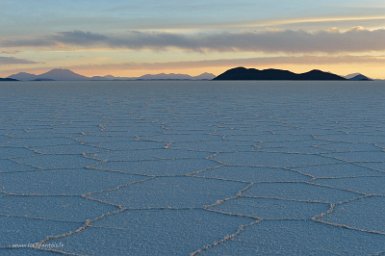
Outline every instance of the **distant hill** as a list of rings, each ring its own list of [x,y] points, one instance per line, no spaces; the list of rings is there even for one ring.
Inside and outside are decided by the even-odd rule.
[[[203,73],[200,75],[193,77],[194,80],[211,80],[215,78],[215,75],[214,74],[205,72],[206,73]]]
[[[38,79],[42,80],[46,80],[65,81],[81,81],[88,80],[89,78],[85,76],[80,75],[70,70],[64,69],[54,69],[47,72],[37,76],[34,80]]]
[[[140,80],[190,80],[192,77],[188,75],[184,74],[173,74],[175,73],[168,74],[162,73],[160,74],[146,74],[135,79]]]
[[[56,80],[48,78],[38,78],[31,80],[32,81],[56,81]]]
[[[19,81],[17,79],[9,78],[0,78],[0,82],[10,82]]]
[[[149,74],[136,78],[136,80],[211,80],[215,78],[216,77],[212,74],[208,73],[204,73],[198,76],[192,76],[185,74],[173,74],[175,73],[168,74],[163,73],[159,74]]]
[[[19,72],[21,73],[14,74],[8,77],[9,78],[16,79],[22,81],[31,81],[37,78],[37,75],[29,73],[23,72]]]
[[[346,78],[330,73],[317,70],[313,70],[305,73],[299,74],[287,70],[273,69],[260,70],[256,69],[249,69],[242,67],[238,67],[227,71],[212,80],[319,80],[340,81],[347,80]]]
[[[111,75],[103,76],[97,76],[89,77],[83,76],[74,72],[70,70],[64,69],[54,69],[45,73],[38,75],[22,72],[10,76],[8,77],[22,81],[109,81],[132,80],[211,80],[216,77],[210,73],[204,73],[200,75],[196,76],[192,76],[185,74],[173,74],[175,73],[167,74],[164,73],[160,74],[150,74],[144,75],[140,77],[116,77]]]
[[[351,74],[344,77],[352,81],[373,81],[372,79],[362,74],[358,73],[353,73],[355,74]]]
[[[109,81],[118,80],[129,79],[127,78],[115,77],[111,75],[107,75],[105,76],[94,76],[90,78],[90,80],[99,81]]]
[[[64,69],[54,69],[45,73],[38,75],[22,72],[9,76],[9,78],[18,79],[16,80],[25,81],[81,81],[88,80],[89,78],[78,74],[70,70]]]

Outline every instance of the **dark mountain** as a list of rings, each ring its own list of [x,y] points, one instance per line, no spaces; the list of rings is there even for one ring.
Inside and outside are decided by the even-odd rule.
[[[292,79],[295,80],[327,80],[331,81],[336,80],[336,81],[340,80],[341,81],[346,80],[345,78],[332,73],[326,72],[319,70],[313,70],[308,72],[300,74],[296,74],[296,77],[299,79]]]
[[[287,70],[271,69],[262,70],[254,69],[249,69],[242,67],[231,69],[227,71],[212,80],[334,80],[341,81],[346,79],[340,76],[331,73],[325,72],[318,70],[314,70],[301,74],[297,74]]]
[[[0,82],[10,82],[19,81],[17,79],[9,78],[0,78]]]
[[[352,74],[345,76],[345,78],[350,80],[353,81],[373,81],[372,79],[366,76],[359,73],[356,73]]]

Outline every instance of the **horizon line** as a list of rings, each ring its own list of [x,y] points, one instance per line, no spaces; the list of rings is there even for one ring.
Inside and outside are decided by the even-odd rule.
[[[68,71],[80,76],[91,79],[100,77],[101,78],[106,78],[110,77],[120,79],[139,79],[144,76],[169,75],[169,76],[176,75],[184,75],[192,77],[190,78],[198,77],[202,75],[211,75],[217,77],[226,72],[230,70],[239,68],[252,69],[261,70],[259,71],[273,70],[288,71],[297,74],[301,74],[317,70],[325,72],[334,74],[345,78],[352,75],[366,75],[360,72],[354,72],[349,74],[343,75],[336,73],[332,71],[326,71],[322,69],[316,68],[310,69],[305,72],[295,72],[285,68],[276,68],[272,67],[259,69],[255,67],[239,66],[235,66],[230,68],[224,69],[224,71],[219,74],[216,74],[208,71],[201,73],[197,75],[193,75],[188,73],[165,72],[155,73],[144,73],[138,76],[118,76],[109,74],[101,75],[102,74],[85,75],[80,72],[76,71],[76,69],[68,68],[64,67],[50,68],[45,71],[41,73],[35,73],[24,71],[20,71],[1,78],[10,78],[13,76],[24,73],[24,74],[28,74],[36,76],[40,76],[46,73],[57,70]],[[376,80],[384,80],[381,78],[368,77],[371,79]],[[28,81],[33,81],[32,79]]]

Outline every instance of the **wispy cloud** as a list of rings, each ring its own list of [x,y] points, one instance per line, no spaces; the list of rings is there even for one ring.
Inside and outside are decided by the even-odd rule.
[[[372,22],[370,21],[377,22],[385,22],[385,15],[377,15],[375,16],[351,16],[319,17],[306,18],[306,17],[301,18],[269,20],[261,21],[235,23],[231,26],[238,27],[256,27],[277,26],[296,25],[303,24],[307,25],[314,24],[321,24],[325,23],[337,25],[340,23],[366,22]]]
[[[91,32],[77,31],[64,32],[48,36],[37,38],[0,40],[0,47],[43,47],[47,48],[66,47],[77,47],[92,48],[101,47],[116,48],[139,49],[151,49],[158,50],[172,48],[176,48],[193,51],[226,51],[275,52],[300,53],[323,52],[323,53],[381,51],[385,50],[385,29],[371,30],[360,28],[356,28],[348,31],[330,30],[324,30],[316,32],[308,32],[301,30],[290,30],[259,32],[247,32],[233,33],[229,32],[219,33],[206,33],[184,34],[173,33],[143,32],[134,31],[121,35],[105,35]]]
[[[24,59],[21,59],[13,57],[8,57],[0,56],[0,66],[6,65],[19,64],[35,64],[36,62]]]

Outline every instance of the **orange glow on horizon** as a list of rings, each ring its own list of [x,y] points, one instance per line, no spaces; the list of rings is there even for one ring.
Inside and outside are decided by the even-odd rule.
[[[162,68],[161,66],[158,68],[142,68],[134,69],[105,67],[101,66],[96,68],[76,67],[59,67],[62,68],[70,69],[75,72],[88,77],[112,75],[118,77],[138,77],[147,74],[172,73],[188,74],[194,76],[199,75],[206,72],[218,75],[231,68],[238,66],[244,66],[248,68],[253,68],[262,69],[273,68],[289,70],[298,73],[302,73],[314,69],[320,69],[327,72],[331,72],[343,76],[349,74],[358,72],[375,79],[385,79],[385,72],[384,65],[379,63],[368,65],[363,65],[325,64],[298,64],[294,65],[290,64],[272,65],[233,65],[235,66],[226,65],[207,67],[187,68],[183,67],[175,68]],[[40,74],[46,72],[51,69],[56,67],[50,68],[42,68],[19,70],[11,70],[6,73],[0,74],[0,77],[5,77],[23,71],[35,74]]]

